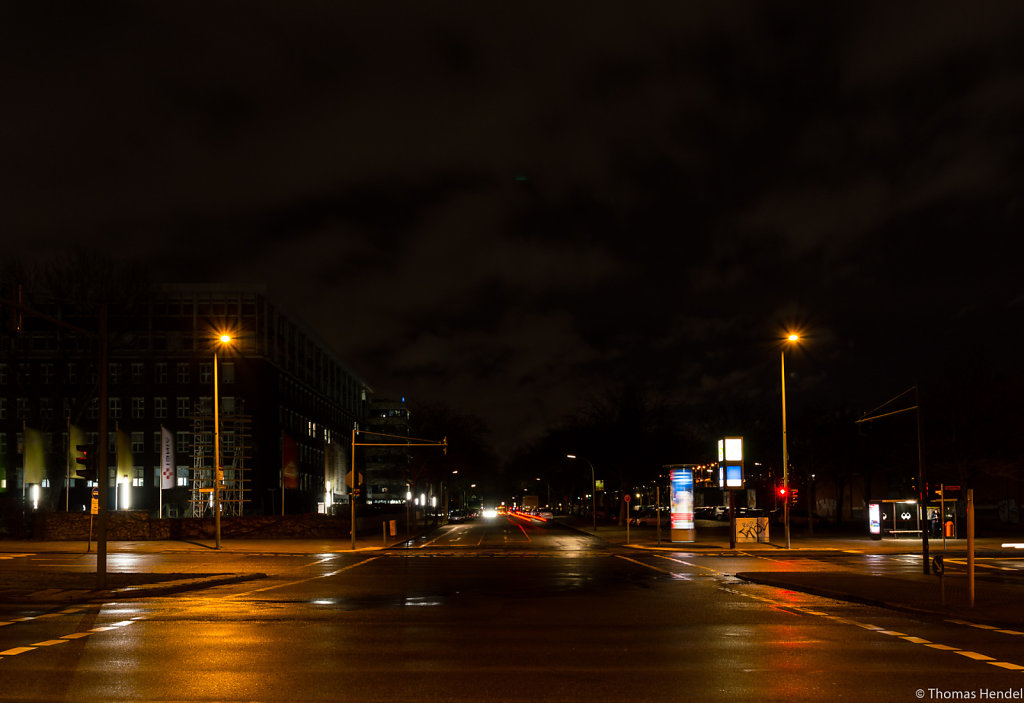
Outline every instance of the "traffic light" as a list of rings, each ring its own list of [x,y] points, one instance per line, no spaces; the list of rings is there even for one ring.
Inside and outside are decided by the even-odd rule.
[[[798,500],[799,489],[793,488],[790,492],[790,502],[795,504]]]
[[[780,499],[785,499],[785,498],[787,494],[787,488],[783,486],[779,486],[777,490],[777,494]]]
[[[79,444],[74,447],[78,455],[74,461],[79,465],[76,469],[75,478],[90,481],[97,481],[97,476],[95,447],[91,444]]]

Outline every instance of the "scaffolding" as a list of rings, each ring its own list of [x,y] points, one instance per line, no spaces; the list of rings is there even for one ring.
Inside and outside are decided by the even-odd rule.
[[[221,516],[241,516],[249,499],[249,464],[252,458],[252,417],[243,413],[220,416],[220,449],[224,480],[220,493]],[[193,416],[192,467],[190,473],[190,492],[189,515],[194,518],[213,515],[214,462],[213,453],[213,418],[209,416]]]

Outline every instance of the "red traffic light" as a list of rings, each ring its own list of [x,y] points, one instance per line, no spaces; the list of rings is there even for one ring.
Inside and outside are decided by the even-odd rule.
[[[787,488],[785,487],[779,487],[778,489],[778,493],[779,497],[785,497],[787,494]]]

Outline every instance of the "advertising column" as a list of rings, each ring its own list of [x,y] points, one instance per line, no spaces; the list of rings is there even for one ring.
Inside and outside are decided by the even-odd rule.
[[[671,470],[671,542],[695,542],[694,509],[694,482],[692,469],[678,468]]]

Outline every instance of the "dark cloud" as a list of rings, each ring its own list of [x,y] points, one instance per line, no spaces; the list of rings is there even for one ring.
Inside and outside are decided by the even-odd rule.
[[[736,395],[757,409],[777,392],[775,338],[786,324],[803,323],[817,331],[807,379],[873,389],[916,374],[920,361],[975,351],[978,341],[956,333],[1020,316],[1021,299],[1011,247],[1021,225],[1019,124],[1024,110],[1024,56],[1013,31],[1024,11],[1016,3],[912,3],[809,7],[805,4],[541,3],[482,7],[437,3],[388,8],[314,3],[30,5],[4,8],[0,23],[6,124],[0,135],[0,222],[7,251],[50,252],[87,243],[131,262],[148,262],[165,279],[267,282],[382,393],[442,400],[486,418],[506,451],[614,384],[653,386],[695,408]]]

